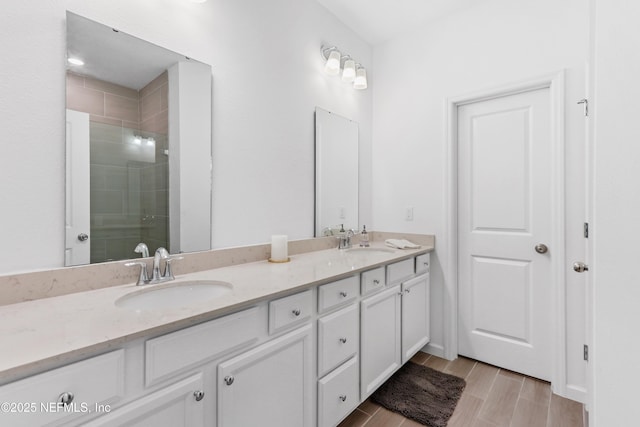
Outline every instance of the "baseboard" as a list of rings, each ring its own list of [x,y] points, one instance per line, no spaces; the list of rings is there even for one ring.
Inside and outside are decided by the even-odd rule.
[[[444,358],[444,347],[441,345],[436,344],[432,343],[429,343],[421,349],[421,351],[442,358]]]
[[[584,405],[583,408],[583,427],[589,427],[589,413],[586,407],[586,405]]]

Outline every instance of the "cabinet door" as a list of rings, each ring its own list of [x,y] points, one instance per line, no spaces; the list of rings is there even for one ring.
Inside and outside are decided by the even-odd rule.
[[[418,351],[429,342],[430,331],[429,314],[429,275],[426,274],[402,283],[402,362],[403,364],[411,358]]]
[[[218,368],[218,427],[242,427],[246,426],[275,427],[312,427],[312,380],[311,325],[307,325],[220,364]]]
[[[90,422],[82,425],[86,427],[123,427],[127,426],[146,427],[197,427],[204,426],[204,405],[212,402],[207,403],[207,396],[199,396],[197,392],[203,392],[203,374],[199,373],[130,403]],[[98,410],[107,411],[109,408],[99,408]]]
[[[401,331],[400,327],[401,315],[401,300],[400,286],[398,285],[361,301],[361,401],[365,399],[394,372],[401,366]]]

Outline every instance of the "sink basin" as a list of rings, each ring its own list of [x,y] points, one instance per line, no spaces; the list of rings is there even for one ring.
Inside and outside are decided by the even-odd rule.
[[[383,248],[371,247],[352,247],[354,248],[346,249],[345,252],[354,253],[392,253],[396,252],[392,249]]]
[[[231,292],[232,288],[231,284],[226,282],[202,280],[203,281],[188,281],[171,283],[167,285],[148,285],[139,291],[128,294],[121,297],[115,301],[115,306],[136,310],[150,310],[168,308],[178,308],[205,301],[211,300]]]

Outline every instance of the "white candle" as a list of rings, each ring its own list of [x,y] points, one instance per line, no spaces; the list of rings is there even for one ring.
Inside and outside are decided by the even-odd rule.
[[[286,261],[288,258],[288,248],[287,235],[272,235],[271,254],[271,261]]]

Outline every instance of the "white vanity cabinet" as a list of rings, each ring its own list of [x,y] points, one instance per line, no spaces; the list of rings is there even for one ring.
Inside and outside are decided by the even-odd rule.
[[[360,353],[361,363],[361,400],[365,399],[416,353],[429,342],[430,329],[429,316],[430,297],[428,263],[430,254],[425,254],[386,266],[386,280],[390,287],[361,301],[361,349]]]
[[[317,358],[318,384],[317,427],[334,427],[359,405],[359,368],[358,359],[360,330],[358,301],[360,286],[360,276],[357,275],[318,287],[319,313],[328,313],[321,316],[318,320],[318,343]]]
[[[218,427],[241,427],[248,426],[275,427],[311,427],[313,423],[312,413],[313,405],[312,387],[314,378],[312,369],[314,357],[311,352],[312,326],[308,324],[235,357],[218,365],[217,380],[218,415]]]
[[[429,308],[430,304],[429,277],[426,273],[402,283],[401,287],[402,291],[402,318],[401,325],[402,335],[401,339],[402,343],[402,365],[406,362],[430,341],[430,317]]]
[[[0,426],[67,426],[240,427],[334,427],[338,424],[429,341],[429,253],[423,253],[394,263],[376,263],[364,272],[341,273],[333,282],[303,288],[288,295],[261,299],[236,308],[235,312],[164,334],[138,337],[114,350],[0,386],[0,401],[16,403],[16,413],[0,413]],[[30,401],[39,405],[29,415],[23,408]],[[40,403],[54,405],[47,412]],[[57,402],[68,402],[61,408]]]
[[[361,305],[361,392],[361,400],[364,400],[394,372],[401,366],[401,298],[400,285],[396,285],[388,289],[362,300]]]

